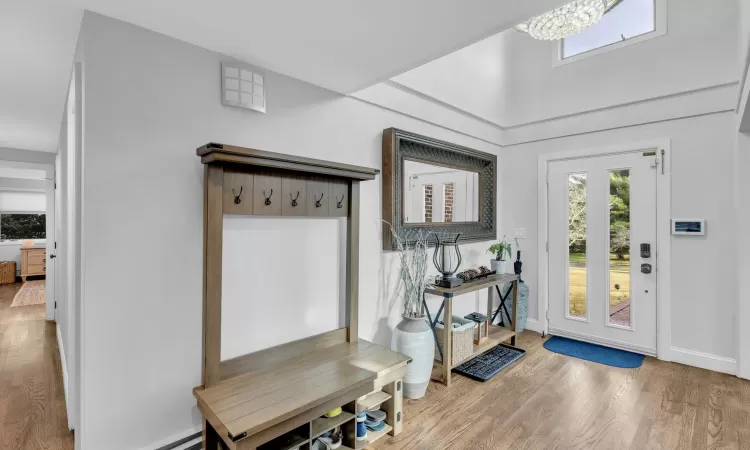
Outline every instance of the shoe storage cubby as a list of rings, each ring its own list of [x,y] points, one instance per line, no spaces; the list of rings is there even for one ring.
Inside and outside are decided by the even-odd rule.
[[[374,443],[384,436],[392,433],[395,427],[401,428],[401,405],[399,404],[397,410],[395,403],[393,394],[387,391],[394,389],[402,390],[401,380],[386,385],[380,390],[374,391],[359,399],[349,406],[355,419],[354,421],[348,422],[342,426],[343,435],[345,444],[353,442],[353,448],[356,450],[362,449]],[[386,413],[385,425],[383,429],[378,431],[367,430],[367,439],[360,441],[356,439],[356,416],[364,412],[380,406],[378,408]]]
[[[310,450],[310,424],[308,423],[294,429],[256,448],[259,450]]]

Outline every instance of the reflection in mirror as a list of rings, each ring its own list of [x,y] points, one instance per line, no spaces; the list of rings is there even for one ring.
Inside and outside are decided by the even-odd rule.
[[[454,168],[429,164],[405,159],[403,172],[404,176],[403,184],[404,202],[403,209],[405,223],[440,223],[477,222],[479,217],[479,174],[475,172]]]

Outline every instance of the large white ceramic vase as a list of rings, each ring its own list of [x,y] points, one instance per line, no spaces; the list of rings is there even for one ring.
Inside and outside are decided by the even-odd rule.
[[[430,379],[434,359],[435,345],[433,334],[426,318],[414,318],[404,317],[393,332],[392,341],[392,349],[412,358],[412,362],[408,366],[408,372],[403,381],[404,387],[403,396],[410,399],[419,399],[425,395]]]

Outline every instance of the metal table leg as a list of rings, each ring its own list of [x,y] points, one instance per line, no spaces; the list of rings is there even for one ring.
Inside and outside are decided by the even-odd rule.
[[[498,296],[500,300],[500,304],[493,315],[491,319],[491,325],[495,320],[499,313],[500,315],[500,326],[505,326],[504,323],[503,315],[501,314],[501,310],[504,310],[506,315],[509,320],[509,325],[512,326],[513,325],[513,321],[507,308],[506,303],[507,300],[513,290],[513,285],[512,283],[505,295],[503,296],[498,285],[495,286]]]
[[[442,362],[444,360],[443,351],[442,347],[437,337],[437,334],[435,330],[437,322],[438,322],[440,315],[444,308],[445,304],[445,298],[442,302],[438,312],[433,322],[426,300],[424,293],[423,295],[423,305],[427,314],[429,324],[432,330],[436,345]]]

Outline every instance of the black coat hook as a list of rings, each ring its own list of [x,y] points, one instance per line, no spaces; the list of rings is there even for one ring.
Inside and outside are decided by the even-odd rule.
[[[239,194],[236,194],[234,188],[232,188],[232,192],[234,197],[234,203],[236,204],[240,204],[241,202],[241,197],[243,190],[243,186],[241,186]]]
[[[297,191],[297,195],[295,198],[291,198],[291,193],[289,194],[291,199],[291,206],[294,207],[298,206],[298,202],[297,201],[301,192]]]
[[[346,195],[342,195],[342,196],[341,200],[337,200],[337,208],[340,209],[343,207],[343,203],[345,196]]]
[[[321,207],[321,202],[323,198],[324,194],[322,193],[321,192],[321,197],[320,199],[316,199],[314,194],[315,206],[317,207]]]
[[[265,205],[268,206],[272,204],[271,200],[270,200],[273,194],[273,189],[270,190],[270,195],[266,196],[266,192],[267,191],[263,190],[263,195],[265,199]]]

